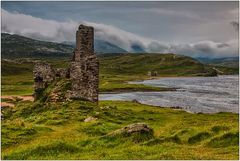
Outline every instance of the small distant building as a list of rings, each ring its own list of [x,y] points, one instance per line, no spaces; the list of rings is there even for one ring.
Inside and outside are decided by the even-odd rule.
[[[151,77],[154,77],[158,76],[158,72],[156,71],[148,71],[147,75]]]

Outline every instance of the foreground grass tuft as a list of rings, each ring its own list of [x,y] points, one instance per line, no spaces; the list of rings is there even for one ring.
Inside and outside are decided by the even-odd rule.
[[[79,149],[76,147],[72,145],[62,142],[58,142],[56,143],[52,143],[47,145],[41,146],[39,146],[33,149],[28,149],[24,151],[21,152],[13,153],[12,154],[8,156],[4,156],[3,159],[6,160],[11,160],[15,159],[22,160],[28,159],[30,157],[34,158],[38,158],[40,159],[49,156],[57,156],[60,154],[70,154],[78,152]]]
[[[232,133],[233,132],[229,132],[222,135],[223,136],[213,138],[208,144],[210,146],[216,148],[224,147],[233,146],[238,146],[239,142],[239,134],[238,132]]]
[[[206,132],[201,132],[193,136],[188,139],[188,143],[193,144],[200,142],[210,137],[212,135],[210,133]]]

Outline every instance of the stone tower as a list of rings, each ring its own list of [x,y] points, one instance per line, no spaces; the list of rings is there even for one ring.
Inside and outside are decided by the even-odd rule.
[[[93,27],[82,25],[80,25],[76,33],[76,46],[71,64],[70,65],[70,78],[72,81],[72,85],[71,90],[68,94],[70,98],[83,98],[89,100],[93,102],[97,102],[98,100],[98,96],[99,74],[99,63],[95,54],[94,53],[94,31]]]

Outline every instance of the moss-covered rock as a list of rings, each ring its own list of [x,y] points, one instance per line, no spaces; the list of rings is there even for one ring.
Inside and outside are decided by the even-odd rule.
[[[148,140],[154,138],[153,133],[154,133],[152,128],[150,128],[147,124],[143,123],[134,123],[112,132],[107,135],[107,136],[120,137],[132,137],[132,140],[135,142],[139,142]]]

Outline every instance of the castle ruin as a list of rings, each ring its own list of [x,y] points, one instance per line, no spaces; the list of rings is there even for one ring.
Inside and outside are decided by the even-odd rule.
[[[34,96],[36,101],[40,94],[44,89],[48,87],[48,85],[58,78],[69,78],[71,81],[71,89],[66,92],[65,97],[68,98],[81,98],[86,99],[93,102],[98,102],[98,96],[99,74],[99,63],[97,58],[94,52],[94,28],[89,26],[80,25],[76,33],[76,47],[73,53],[73,57],[69,68],[65,69],[62,68],[54,69],[50,64],[41,62],[35,64],[33,72],[34,76],[34,85],[35,91]]]

